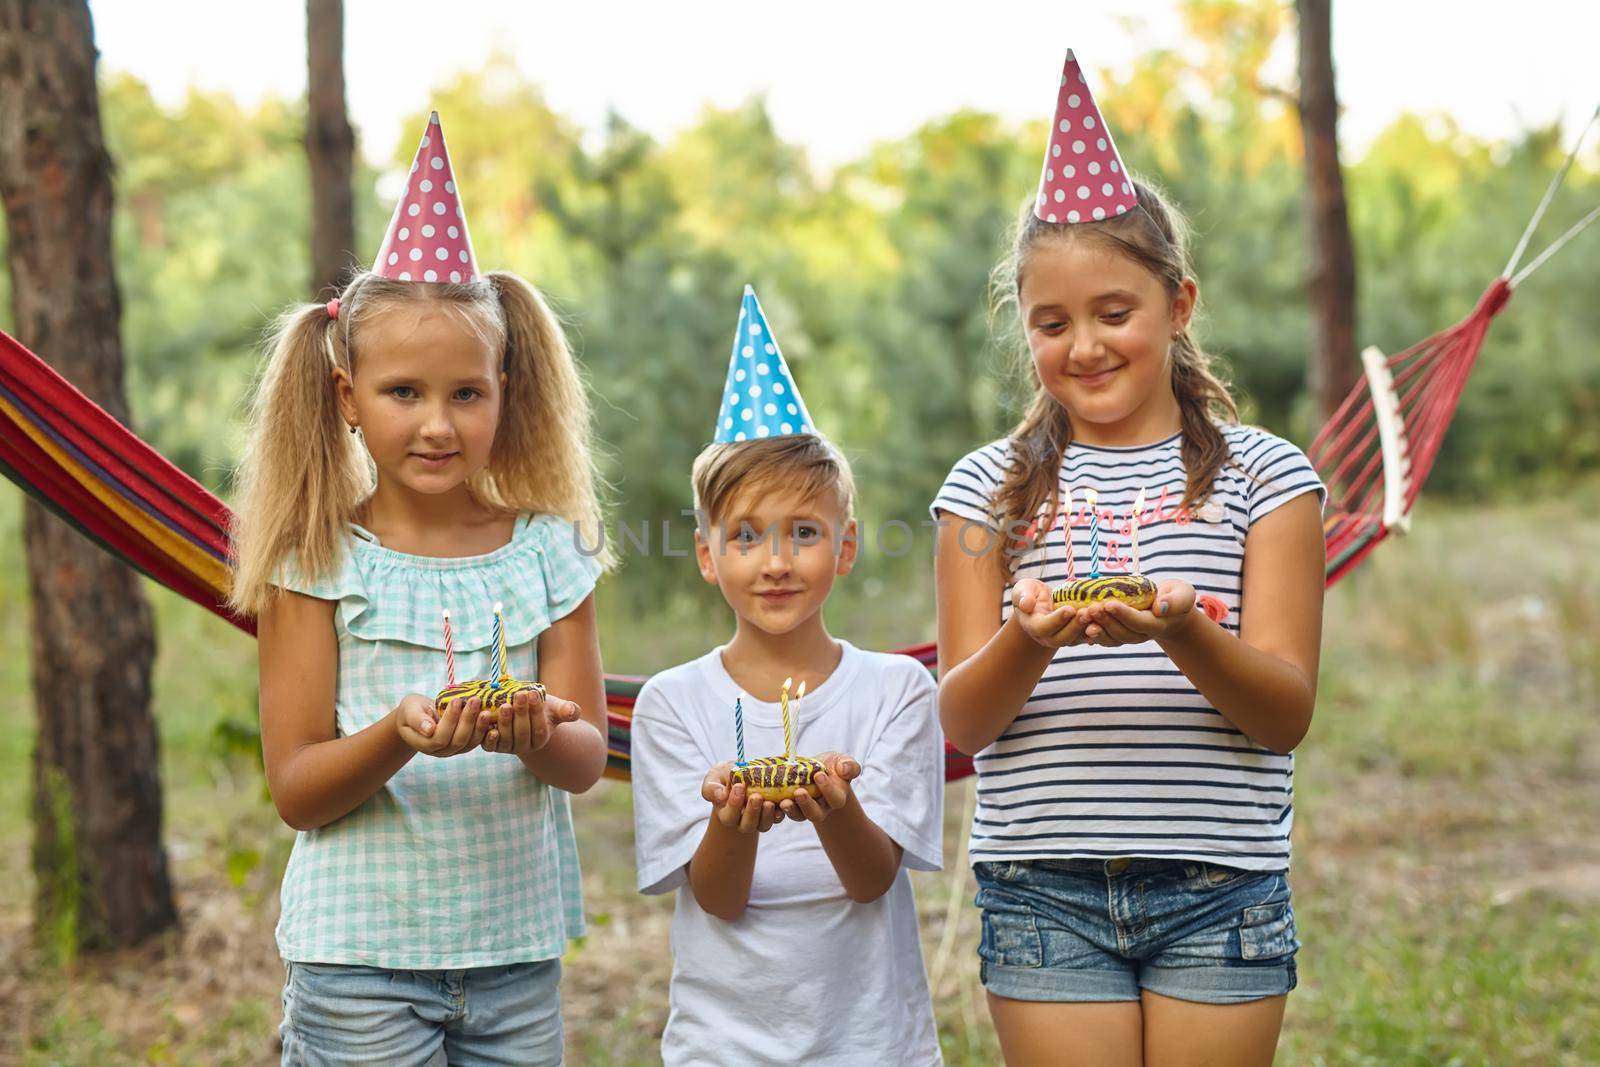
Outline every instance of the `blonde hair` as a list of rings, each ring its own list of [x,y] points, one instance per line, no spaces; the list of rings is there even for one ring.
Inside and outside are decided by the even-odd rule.
[[[396,308],[438,310],[453,315],[501,353],[506,382],[498,426],[488,465],[469,479],[470,494],[487,507],[557,515],[577,524],[591,544],[598,538],[601,513],[592,448],[590,401],[558,320],[537,289],[512,273],[491,272],[475,283],[421,284],[360,273],[343,289],[337,320],[320,304],[298,305],[278,317],[251,406],[248,442],[236,473],[236,505],[231,529],[234,571],[228,604],[238,612],[255,615],[269,602],[287,564],[308,580],[332,573],[342,559],[348,528],[375,485],[365,451],[346,426],[337,403],[332,373],[335,366],[354,376],[365,325]]]
[[[828,491],[834,493],[843,519],[848,522],[852,518],[855,490],[851,469],[845,456],[826,438],[813,432],[706,446],[695,460],[691,476],[696,510],[706,522],[714,524],[724,514],[740,493],[768,491],[777,488],[793,489],[807,500]]]
[[[1156,277],[1171,298],[1177,294],[1184,279],[1194,276],[1189,256],[1190,227],[1183,215],[1149,182],[1132,180],[1139,208],[1101,221],[1072,224],[1046,222],[1034,214],[1032,197],[1021,213],[1010,252],[991,276],[997,312],[1007,304],[1020,304],[1020,291],[1029,256],[1042,241],[1092,240],[1127,257]],[[1034,393],[1026,411],[1009,435],[1010,462],[994,498],[994,514],[1002,530],[1020,529],[1046,513],[1035,529],[1037,539],[1054,526],[1058,514],[1061,461],[1073,435],[1070,413],[1043,386],[1031,358],[1026,361]],[[1229,448],[1217,422],[1236,422],[1239,414],[1226,384],[1213,367],[1212,358],[1185,327],[1170,347],[1171,383],[1181,414],[1181,451],[1187,473],[1184,506],[1195,509],[1209,497],[1217,475],[1229,460]],[[1009,572],[1019,555],[1015,552],[995,553]]]

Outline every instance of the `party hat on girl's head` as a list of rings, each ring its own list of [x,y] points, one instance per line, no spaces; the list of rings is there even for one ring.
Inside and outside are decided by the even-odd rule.
[[[404,281],[427,282],[472,282],[479,276],[459,194],[436,110],[430,118],[372,271],[383,277]]]
[[[1035,216],[1048,222],[1074,223],[1095,221],[1121,214],[1137,206],[1138,201],[1111,134],[1096,105],[1081,68],[1072,51],[1068,49],[1034,211]]]
[[[731,443],[770,437],[814,432],[814,425],[764,315],[753,288],[747,285],[744,293],[713,443]]]

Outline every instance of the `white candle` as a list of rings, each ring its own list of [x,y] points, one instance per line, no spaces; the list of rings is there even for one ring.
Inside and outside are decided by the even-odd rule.
[[[1141,487],[1132,506],[1132,526],[1131,530],[1132,548],[1134,566],[1133,570],[1136,575],[1142,573],[1139,552],[1139,529],[1141,517],[1145,502],[1145,489]]]

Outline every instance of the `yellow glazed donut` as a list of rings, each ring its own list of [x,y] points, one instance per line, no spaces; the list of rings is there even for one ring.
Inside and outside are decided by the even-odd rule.
[[[749,761],[741,767],[735,764],[731,772],[731,783],[743,783],[750,792],[758,793],[767,800],[777,802],[791,798],[801,790],[815,796],[819,793],[813,782],[814,776],[826,769],[819,761],[806,757],[793,757],[787,761],[781,756],[774,756]]]
[[[1136,609],[1145,610],[1152,606],[1158,593],[1154,581],[1140,574],[1124,575],[1079,578],[1057,587],[1052,594],[1052,603],[1057,606],[1065,604],[1080,607],[1099,601],[1119,600]]]
[[[543,684],[502,677],[496,685],[487,680],[467,681],[441,690],[436,697],[436,710],[442,714],[450,701],[459,698],[465,701],[475,696],[480,699],[482,710],[492,710],[509,704],[518,692],[536,692],[542,700],[545,694]]]

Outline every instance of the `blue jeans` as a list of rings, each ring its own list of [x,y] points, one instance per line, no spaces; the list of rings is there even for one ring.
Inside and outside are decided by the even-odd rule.
[[[1110,860],[1029,860],[975,863],[982,922],[979,950],[982,982],[996,996],[1028,1001],[1097,1002],[1138,1000],[1143,990],[1183,1000],[1219,1004],[1241,1003],[1285,994],[1296,985],[1295,954],[1298,948],[1288,882],[1284,872],[1250,872],[1198,861],[1130,858]]]
[[[553,960],[460,970],[391,970],[360,966],[286,962],[286,980],[283,992],[282,1063],[285,1067],[368,1064],[398,1067],[442,1067],[446,1065],[560,1065],[564,1054],[558,990],[561,962]]]

